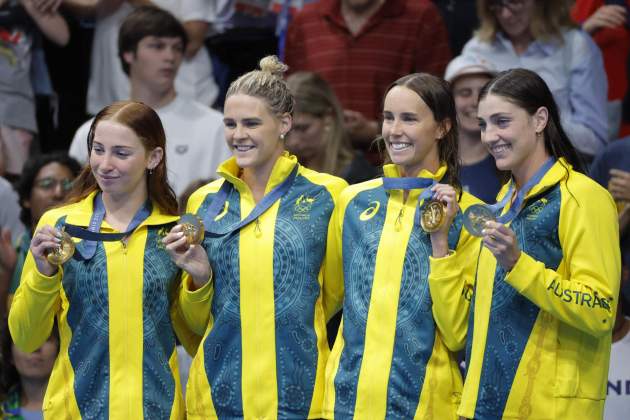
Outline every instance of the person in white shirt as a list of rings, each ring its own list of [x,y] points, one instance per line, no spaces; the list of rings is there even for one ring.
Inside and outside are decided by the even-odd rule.
[[[184,55],[187,43],[187,36],[181,23],[171,13],[154,6],[143,6],[134,10],[124,21],[120,28],[118,54],[124,70],[128,75],[131,83],[130,99],[142,102],[154,108],[162,120],[168,138],[166,151],[169,181],[177,196],[192,182],[200,178],[210,178],[215,176],[217,165],[231,155],[224,141],[222,114],[188,98],[178,95],[174,82]],[[87,138],[91,120],[83,124],[77,131],[70,147],[70,155],[84,164],[88,159]]]
[[[155,5],[171,13],[182,22],[188,36],[188,41],[182,64],[175,81],[176,90],[182,95],[196,100],[208,106],[213,106],[218,94],[218,89],[214,80],[212,66],[208,52],[203,43],[209,27],[208,16],[214,0],[63,0],[62,4],[71,12],[80,16],[93,16],[96,20],[90,61],[91,67],[86,106],[88,113],[94,115],[101,109],[113,102],[130,98],[130,81],[116,58],[119,29],[126,17],[137,7],[145,5]]]

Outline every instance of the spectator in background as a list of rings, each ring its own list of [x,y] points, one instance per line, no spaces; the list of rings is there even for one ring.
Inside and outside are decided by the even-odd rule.
[[[478,13],[481,25],[479,30],[464,48],[462,55],[475,57],[488,61],[499,71],[520,67],[534,71],[542,77],[548,85],[561,112],[562,125],[571,141],[585,159],[589,160],[604,147],[608,140],[606,105],[607,86],[601,53],[590,37],[575,27],[569,15],[570,0],[478,0]]]
[[[26,353],[17,348],[11,339],[5,318],[3,313],[0,332],[0,412],[5,420],[30,420],[43,419],[43,400],[53,366],[59,352],[59,333],[55,324],[49,337],[35,352]]]
[[[15,252],[13,249],[13,244],[22,234],[24,227],[20,221],[20,207],[18,201],[18,197],[10,183],[0,176],[0,178],[0,210],[0,318],[2,318],[6,312],[6,307],[7,295],[9,287],[9,280],[12,274],[15,263]]]
[[[193,181],[199,178],[215,177],[218,164],[229,157],[230,153],[224,141],[222,117],[220,113],[177,93],[174,83],[187,46],[187,36],[183,25],[169,12],[153,6],[143,6],[134,10],[124,21],[120,29],[118,56],[124,70],[129,76],[131,84],[131,100],[142,102],[156,110],[164,126],[168,140],[166,152],[169,162],[168,177],[177,196]],[[88,157],[87,140],[91,119],[78,129],[70,147],[70,155],[82,162],[86,162]]]
[[[0,265],[6,267],[7,279],[0,278],[0,284],[8,284],[8,300],[6,304],[10,305],[12,297],[19,284],[22,269],[31,241],[32,233],[40,218],[46,210],[61,205],[65,200],[74,180],[79,173],[81,168],[78,162],[63,152],[33,156],[25,163],[21,178],[17,182],[16,187],[19,197],[19,203],[21,207],[20,217],[21,221],[27,228],[16,242],[10,242],[9,237],[5,235],[0,236]]]
[[[276,20],[276,14],[269,10],[270,0],[211,0],[212,6],[210,10],[208,20],[210,24],[209,35],[206,42],[213,66],[213,71],[219,90],[218,97],[215,106],[219,109],[223,108],[225,98],[229,85],[240,76],[257,68],[259,60],[268,55],[275,55],[277,50],[277,38],[275,34]]]
[[[95,16],[96,20],[91,56],[91,73],[88,87],[87,112],[93,115],[105,106],[113,102],[129,98],[131,88],[127,72],[117,59],[119,30],[128,15],[137,7],[149,5],[157,6],[171,13],[181,21],[188,38],[180,70],[175,80],[175,88],[182,95],[200,102],[210,107],[216,99],[218,91],[212,75],[212,68],[208,53],[203,44],[208,27],[207,17],[210,6],[209,0],[63,0],[62,4],[74,13]]]
[[[297,72],[288,77],[287,82],[289,88],[295,99],[294,116],[292,128],[287,138],[286,146],[289,151],[297,156],[301,164],[316,171],[332,174],[343,178],[350,184],[362,182],[379,176],[379,171],[368,162],[360,151],[353,151],[343,124],[343,112],[340,105],[329,84],[314,72]]]
[[[459,127],[458,134],[460,167],[459,178],[464,190],[487,203],[494,203],[501,186],[498,172],[493,158],[485,145],[481,143],[481,133],[477,117],[478,95],[482,88],[496,73],[492,66],[484,60],[478,60],[473,56],[458,56],[448,64],[444,78],[450,83],[455,103]]]
[[[432,0],[436,5],[440,11],[449,36],[449,43],[453,56],[459,55],[465,43],[471,39],[474,30],[479,24],[476,12],[476,0]]]
[[[0,175],[13,181],[19,177],[24,163],[28,158],[32,141],[37,132],[34,92],[30,77],[33,44],[36,37],[43,35],[58,45],[68,44],[69,36],[68,26],[62,16],[57,13],[45,13],[39,10],[35,0],[2,0],[0,4]]]
[[[450,57],[447,33],[437,8],[427,0],[321,0],[315,3],[306,5],[293,19],[288,28],[285,51],[286,61],[291,71],[303,70],[316,72],[332,86],[344,109],[345,125],[353,144],[367,148],[380,132],[378,122],[382,109],[382,100],[387,86],[400,77],[413,72],[426,72],[441,76]]]
[[[630,0],[576,0],[572,9],[572,16],[593,39],[602,52],[608,83],[608,108],[609,140],[617,139],[620,135],[621,113],[622,101],[628,89],[628,61],[630,49],[630,33],[628,25],[628,8]]]

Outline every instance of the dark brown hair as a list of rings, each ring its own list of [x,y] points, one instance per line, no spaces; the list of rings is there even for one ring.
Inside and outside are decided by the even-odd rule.
[[[160,207],[163,212],[173,215],[177,214],[178,205],[173,191],[168,182],[166,170],[166,136],[160,119],[156,112],[150,107],[141,102],[127,101],[118,101],[104,108],[96,115],[91,125],[87,139],[88,154],[91,155],[96,126],[102,121],[112,121],[123,125],[131,129],[139,138],[148,153],[158,147],[165,151],[161,161],[152,171],[152,175],[146,174],[148,195],[152,202]],[[89,163],[83,169],[75,181],[73,188],[69,195],[68,202],[78,202],[99,188]]]
[[[552,94],[544,80],[536,73],[526,69],[518,68],[500,72],[481,89],[479,96],[479,103],[490,94],[498,96],[526,111],[532,117],[540,107],[545,107],[548,111],[548,121],[543,131],[545,146],[548,153],[557,159],[564,157],[577,171],[584,172],[583,164],[576,150],[562,127],[558,109]]]
[[[135,53],[139,42],[147,36],[181,38],[183,51],[185,50],[188,42],[188,37],[184,27],[180,21],[167,11],[155,6],[147,5],[138,7],[125,18],[119,30],[118,43],[118,53],[121,64],[125,73],[129,76],[129,65],[124,59],[123,54],[127,52]]]
[[[405,87],[415,92],[430,109],[436,122],[446,128],[446,124],[450,122],[450,128],[442,138],[438,140],[438,151],[440,163],[446,163],[447,169],[443,181],[461,191],[461,185],[458,174],[460,166],[458,154],[458,129],[456,108],[449,84],[441,78],[425,73],[415,73],[403,77],[397,80],[388,87],[385,96],[393,88],[397,86]],[[383,145],[384,139],[380,137],[376,140]]]

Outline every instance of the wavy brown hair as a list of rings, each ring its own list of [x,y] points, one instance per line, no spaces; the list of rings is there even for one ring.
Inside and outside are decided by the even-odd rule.
[[[438,140],[438,152],[440,163],[446,163],[447,168],[443,182],[452,186],[461,192],[461,183],[458,176],[460,165],[458,154],[458,129],[456,109],[450,86],[447,82],[440,78],[427,73],[414,73],[398,79],[387,88],[385,95],[393,88],[397,86],[405,87],[415,92],[430,109],[436,122],[446,128],[445,124],[450,123],[450,128],[442,138]],[[380,136],[376,140],[380,150],[385,150],[384,139]]]
[[[163,212],[174,215],[178,214],[178,204],[174,193],[168,182],[166,168],[166,135],[159,116],[152,108],[141,102],[129,101],[118,101],[104,108],[96,115],[91,125],[87,139],[88,154],[91,155],[96,126],[102,121],[112,121],[128,127],[137,135],[148,153],[158,147],[164,149],[164,155],[158,165],[152,170],[152,174],[146,174],[147,189],[149,198],[154,205],[158,205]],[[68,202],[72,203],[80,201],[94,191],[98,191],[99,187],[88,162],[74,182],[73,188],[69,195]]]
[[[573,0],[534,0],[534,11],[530,24],[530,28],[533,38],[548,41],[555,38],[561,40],[563,31],[569,29],[577,27],[570,17],[570,10]],[[497,33],[502,29],[495,15],[490,9],[493,0],[477,0],[477,12],[480,22],[480,26],[475,35],[481,41],[490,43],[494,41]]]
[[[330,129],[324,133],[325,141],[325,149],[321,152],[326,155],[322,172],[328,173],[340,176],[351,163],[354,157],[349,138],[344,128],[342,107],[329,84],[314,72],[297,72],[287,78],[287,84],[295,100],[295,113],[307,114],[320,119],[330,115],[332,122]]]

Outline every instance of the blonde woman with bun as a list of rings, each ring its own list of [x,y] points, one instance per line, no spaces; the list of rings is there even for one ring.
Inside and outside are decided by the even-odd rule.
[[[187,395],[187,413],[189,419],[242,418],[322,418],[324,368],[329,353],[326,332],[326,321],[339,309],[342,292],[342,282],[330,283],[322,275],[329,218],[340,192],[347,184],[342,179],[305,168],[286,152],[284,138],[291,128],[294,100],[281,74],[288,68],[274,57],[267,57],[260,61],[261,70],[249,72],[232,83],[228,91],[224,111],[225,137],[233,156],[219,167],[220,179],[204,186],[191,195],[186,210],[204,221],[206,233],[201,245],[189,245],[180,225],[174,227],[164,241],[167,250],[176,264],[184,270],[184,289],[180,297],[184,315],[190,327],[204,338],[191,367]]]

